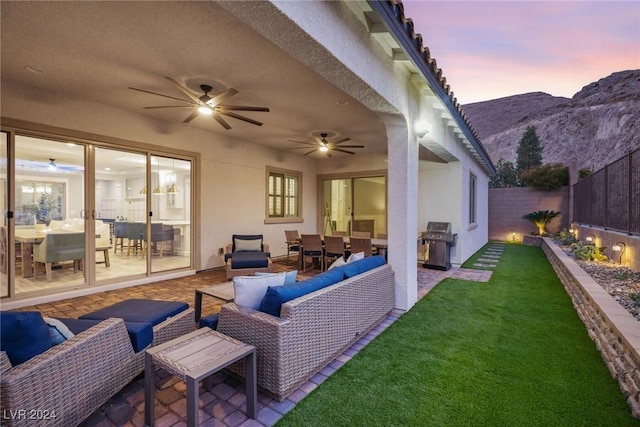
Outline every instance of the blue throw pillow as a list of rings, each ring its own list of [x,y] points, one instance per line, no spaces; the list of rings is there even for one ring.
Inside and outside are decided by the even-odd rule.
[[[49,333],[52,346],[58,345],[59,344],[74,336],[74,334],[62,321],[53,318],[43,317],[43,319],[47,325],[49,329]]]
[[[0,350],[5,351],[12,365],[14,366],[24,362],[52,347],[49,333],[49,329],[39,312],[0,312]]]
[[[286,272],[285,281],[284,280],[284,285],[292,285],[296,283],[297,278],[298,270],[294,270],[292,271]],[[278,274],[279,273],[261,272],[257,272],[256,271],[255,276],[262,276]]]
[[[341,270],[344,274],[346,278],[351,278],[357,275],[378,267],[385,264],[384,258],[380,256],[373,256],[371,257],[367,257],[338,268],[335,270]]]
[[[293,285],[286,285],[278,287],[269,287],[257,310],[276,316],[280,316],[281,305],[284,303],[328,286],[332,285],[343,280],[344,276],[343,272],[338,269],[334,269],[323,273],[307,280],[297,282]]]

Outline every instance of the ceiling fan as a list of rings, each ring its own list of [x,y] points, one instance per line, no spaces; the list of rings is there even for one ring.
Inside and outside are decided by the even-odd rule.
[[[330,159],[332,156],[332,151],[336,151],[353,155],[357,154],[344,148],[364,148],[364,145],[339,145],[350,140],[350,138],[343,138],[339,140],[331,142],[327,140],[329,133],[320,133],[320,136],[313,136],[317,143],[302,141],[288,140],[291,142],[307,145],[302,147],[297,147],[287,148],[291,150],[305,148],[310,148],[307,146],[314,146],[314,148],[304,154],[305,156],[317,151],[326,154]]]
[[[204,92],[202,95],[195,94],[171,77],[165,77],[190,99],[188,101],[183,99],[146,90],[132,87],[128,88],[136,91],[147,93],[179,101],[188,105],[151,106],[142,108],[149,109],[182,108],[190,108],[194,111],[182,121],[188,123],[200,115],[210,115],[223,127],[228,130],[232,128],[222,116],[222,115],[253,124],[261,127],[263,123],[241,115],[233,111],[248,111],[269,112],[269,108],[263,107],[227,105],[222,103],[239,92],[235,88],[230,88],[223,92],[212,97],[208,95],[212,88],[210,85],[200,85],[200,89]]]

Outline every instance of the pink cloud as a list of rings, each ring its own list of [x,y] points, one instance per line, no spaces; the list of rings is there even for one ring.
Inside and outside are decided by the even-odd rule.
[[[420,1],[404,0],[405,16],[413,19],[416,31],[422,34],[424,43],[430,49],[461,104],[534,91],[543,91],[553,95],[569,97],[589,83],[617,71],[640,68],[640,2],[572,1]]]

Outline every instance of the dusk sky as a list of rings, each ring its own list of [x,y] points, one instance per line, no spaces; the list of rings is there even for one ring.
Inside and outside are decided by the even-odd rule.
[[[640,0],[622,1],[489,1],[475,0],[459,1],[403,0],[405,16],[413,20],[415,31],[422,34],[423,42],[437,62],[460,104],[489,100],[517,94],[540,91],[556,96],[571,97],[584,86],[617,71],[640,69]]]

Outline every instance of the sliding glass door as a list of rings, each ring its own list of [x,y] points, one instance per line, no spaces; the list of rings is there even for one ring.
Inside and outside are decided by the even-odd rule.
[[[15,264],[15,291],[16,295],[45,289],[48,294],[58,288],[76,287],[87,283],[85,263],[92,259],[87,252],[85,230],[87,215],[85,204],[85,146],[24,136],[15,136],[14,185],[14,220],[13,239],[16,245],[16,253],[12,260]]]
[[[3,132],[0,142],[0,158],[3,162],[0,172],[0,200],[4,213],[0,236],[0,296],[7,297],[48,294],[88,286],[118,282],[170,270],[191,268],[193,264],[191,254],[191,176],[193,159],[188,159],[156,154],[146,151],[103,146],[85,141],[65,141]]]
[[[371,237],[375,237],[380,233],[386,233],[386,176],[372,176],[370,177],[362,177],[327,179],[322,179],[322,194],[324,210],[323,217],[323,234],[330,234],[331,230],[344,231],[349,235],[354,231],[370,232]]]

